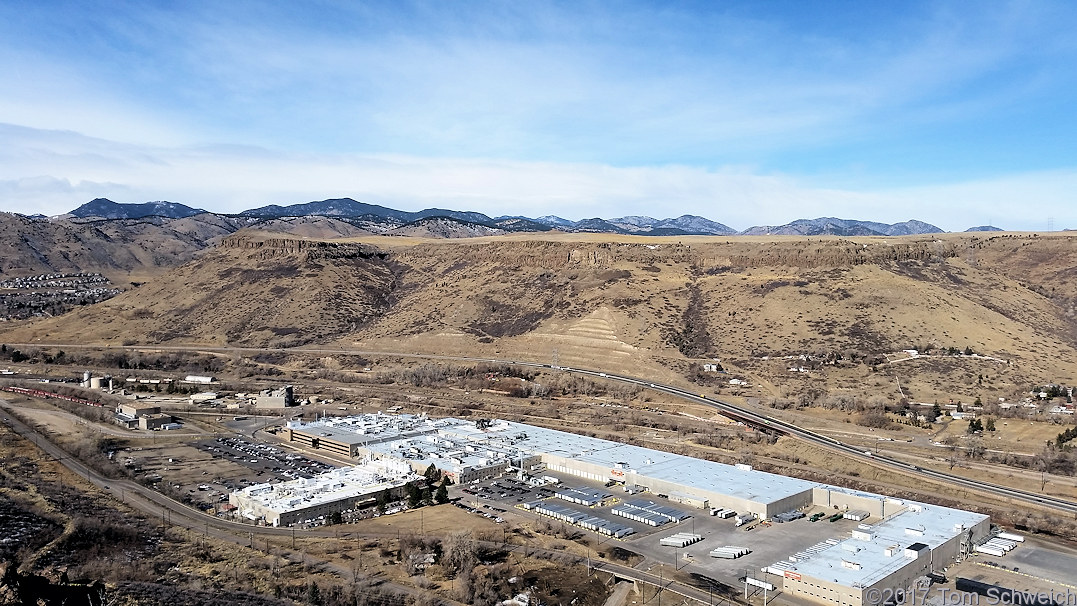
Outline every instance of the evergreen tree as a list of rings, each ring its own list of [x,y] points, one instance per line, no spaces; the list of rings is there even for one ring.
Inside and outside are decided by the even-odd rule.
[[[933,404],[932,413],[932,422],[938,421],[938,418],[942,416],[942,411],[937,401]]]
[[[984,427],[986,431],[992,432],[996,431],[995,423],[995,419],[988,417]]]
[[[1056,444],[1061,448],[1065,443],[1070,441],[1077,437],[1077,427],[1072,427],[1059,433],[1056,439]]]
[[[323,602],[320,589],[318,585],[312,581],[308,585],[305,597],[305,601],[312,606],[322,606]]]
[[[436,482],[442,474],[432,462],[424,472],[424,476],[428,483],[432,484]]]
[[[437,489],[434,495],[434,502],[437,504],[443,504],[448,502],[448,496],[446,486],[444,481]]]
[[[418,488],[414,482],[410,482],[405,485],[406,504],[410,508],[414,508],[419,506],[421,501],[421,494]]]

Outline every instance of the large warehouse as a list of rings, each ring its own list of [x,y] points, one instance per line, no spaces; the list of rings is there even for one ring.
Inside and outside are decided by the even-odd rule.
[[[791,556],[789,560],[776,563],[766,568],[766,572],[778,574],[785,592],[812,600],[845,606],[871,606],[876,595],[892,595],[879,591],[915,587],[917,579],[944,568],[958,559],[972,552],[973,546],[989,536],[991,524],[987,515],[927,504],[901,501],[830,487],[831,495],[845,493],[856,498],[875,497],[875,501],[888,504],[888,512],[881,522],[871,525],[863,524],[844,540],[830,539],[816,547]]]
[[[290,422],[284,434],[289,441],[354,457],[388,458],[407,462],[419,473],[433,463],[457,483],[497,475],[509,467],[529,469],[542,463],[552,471],[603,482],[616,481],[628,487],[667,495],[672,499],[702,507],[730,508],[766,517],[812,504],[816,483],[758,471],[745,466],[732,466],[565,432],[500,420],[479,427],[475,422],[449,418],[436,420],[410,415],[385,415],[380,413],[356,417],[330,418],[306,424]]]
[[[308,424],[290,423],[286,435],[295,442],[352,456],[405,463],[420,472],[433,464],[458,482],[495,476],[510,468],[530,470],[544,469],[605,483],[613,480],[629,491],[646,490],[695,507],[724,508],[768,518],[797,509],[818,506],[855,520],[871,519],[871,524],[860,524],[849,538],[831,538],[762,570],[776,575],[785,592],[811,600],[844,606],[868,606],[873,588],[912,587],[917,579],[952,564],[990,536],[990,521],[987,515],[909,501],[757,471],[742,465],[733,466],[539,427],[504,421],[431,420],[423,416],[378,414],[323,420]]]

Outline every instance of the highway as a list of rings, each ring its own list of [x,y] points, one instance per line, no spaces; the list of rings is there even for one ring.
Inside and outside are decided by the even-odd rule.
[[[564,371],[634,384],[708,406],[717,410],[727,417],[764,430],[768,430],[797,438],[849,456],[917,475],[979,491],[989,491],[1008,498],[1058,510],[1077,515],[1077,503],[1048,495],[1035,493],[968,479],[958,475],[922,468],[907,462],[875,454],[860,447],[856,447],[769,416],[720,400],[673,386],[655,383],[643,379],[591,370],[539,365]]]
[[[400,532],[341,531],[341,527],[323,527],[295,530],[291,528],[258,526],[228,520],[209,515],[180,503],[132,480],[107,478],[77,459],[9,413],[6,408],[0,407],[0,422],[11,428],[15,433],[32,442],[48,455],[98,488],[154,519],[160,519],[163,525],[173,525],[238,545],[259,548],[268,538],[278,550],[287,548],[289,540],[308,537],[335,538],[341,540],[399,538]],[[606,572],[619,578],[643,582],[662,587],[664,591],[703,602],[714,603],[714,596],[707,591],[644,571],[606,561],[568,554],[562,551],[504,542],[475,541],[479,544],[563,563],[589,564],[591,569]],[[297,548],[293,551],[304,563],[323,568],[349,581],[356,571],[306,554]],[[413,598],[426,594],[425,590],[377,579],[380,586]],[[452,605],[459,603],[441,598],[441,602]]]
[[[280,353],[353,355],[480,362],[550,369],[631,384],[711,407],[732,419],[743,422],[754,427],[787,435],[845,455],[902,471],[906,473],[1017,501],[1063,512],[1077,516],[1077,503],[1061,498],[968,479],[958,475],[924,468],[907,462],[879,455],[740,406],[681,388],[641,378],[596,370],[576,368],[525,361],[478,357],[347,349],[342,347],[259,348],[179,346],[102,346],[98,345],[29,343],[8,345],[27,347],[46,347],[150,351],[170,351],[224,353],[230,354],[272,352]]]

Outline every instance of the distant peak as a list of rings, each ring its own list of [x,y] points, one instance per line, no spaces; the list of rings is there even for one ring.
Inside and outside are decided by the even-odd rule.
[[[109,219],[135,219],[150,216],[161,216],[171,218],[183,218],[207,212],[202,209],[195,209],[182,204],[165,201],[157,201],[138,204],[127,204],[117,203],[106,198],[97,198],[71,211],[71,215],[78,218],[88,218],[93,217]]]

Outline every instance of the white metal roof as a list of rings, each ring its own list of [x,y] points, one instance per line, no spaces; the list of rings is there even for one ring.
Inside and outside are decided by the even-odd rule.
[[[590,437],[529,425],[505,421],[493,421],[488,429],[479,429],[474,422],[451,418],[435,420],[413,415],[387,415],[380,413],[353,417],[338,417],[298,426],[302,431],[316,435],[324,434],[341,441],[358,444],[377,453],[458,471],[536,455],[549,454],[623,471],[627,481],[635,474],[644,485],[647,477],[667,481],[691,489],[724,494],[754,502],[769,503],[810,490],[819,484],[798,479]],[[438,440],[432,442],[429,436],[437,436]]]
[[[800,574],[849,587],[868,587],[911,562],[904,555],[905,548],[920,542],[933,550],[945,542],[985,520],[988,516],[972,512],[916,502],[905,501],[903,510],[866,530],[854,532],[854,536],[838,541],[808,558],[780,567],[792,569]],[[843,561],[859,564],[859,569],[843,566]],[[831,491],[842,491],[842,488],[828,487]],[[891,555],[887,555],[887,550],[893,548]]]
[[[267,509],[281,513],[373,493],[388,488],[400,486],[407,482],[418,478],[405,463],[389,460],[365,462],[361,465],[335,469],[311,478],[301,478],[285,482],[253,485],[238,492],[245,498],[258,503]]]

